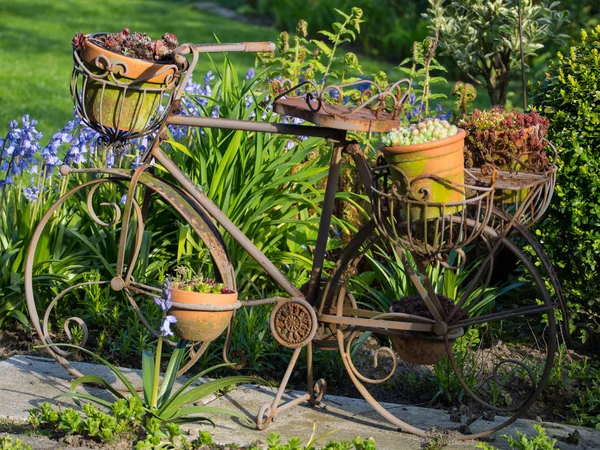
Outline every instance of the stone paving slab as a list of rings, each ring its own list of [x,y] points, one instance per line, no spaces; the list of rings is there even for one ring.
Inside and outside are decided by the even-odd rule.
[[[265,431],[259,431],[235,418],[213,416],[218,427],[195,425],[187,426],[191,434],[197,434],[199,430],[209,430],[217,443],[229,443],[248,444],[259,440],[264,442],[270,432],[278,432],[284,440],[297,436],[307,441],[317,423],[317,434],[338,430],[325,440],[350,440],[356,436],[375,438],[379,450],[420,449],[423,440],[408,434],[398,432],[363,400],[326,395],[323,406],[313,408],[305,404],[283,411]],[[24,420],[28,417],[28,410],[46,401],[52,402],[52,398],[60,393],[69,391],[70,374],[52,359],[28,356],[15,356],[0,363],[0,418]],[[243,385],[221,397],[206,399],[203,403],[241,411],[254,423],[260,405],[272,402],[276,390],[259,386]],[[564,438],[577,429],[581,435],[583,445],[575,446],[560,441],[556,448],[568,450],[600,447],[600,433],[587,428],[523,420],[519,420],[498,434],[514,434],[515,430],[534,434],[533,425],[540,424],[546,428],[549,435]],[[460,424],[451,422],[448,414],[443,411],[402,405],[382,404],[388,411],[413,425],[426,429],[436,426],[457,428]],[[117,388],[125,388],[106,367],[85,363],[73,363],[76,368],[86,374],[95,374],[115,383]],[[470,426],[472,433],[502,423],[498,417],[494,422],[479,420]],[[453,442],[445,448],[449,450],[474,449],[475,441]],[[141,386],[140,370],[122,369],[129,380],[136,386]],[[296,391],[288,391],[284,397],[284,402],[303,394]],[[506,440],[498,438],[492,444],[501,449],[507,449]],[[104,390],[88,388],[90,393],[110,397]],[[31,444],[36,448],[54,448],[50,446],[39,446]]]

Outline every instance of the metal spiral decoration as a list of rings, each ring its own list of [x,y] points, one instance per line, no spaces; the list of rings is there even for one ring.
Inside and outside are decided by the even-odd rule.
[[[295,84],[289,79],[273,80],[272,86],[276,96],[273,101],[274,103],[283,98],[303,98],[311,112],[321,112],[332,116],[349,117],[363,110],[373,110],[377,119],[383,118],[384,114],[392,120],[398,119],[410,95],[410,80],[402,79],[383,87],[370,80],[361,80],[339,85],[327,85],[320,88],[315,81],[305,80]],[[347,89],[354,92],[346,99],[344,94]],[[332,105],[346,107],[342,112],[339,108],[332,109]]]

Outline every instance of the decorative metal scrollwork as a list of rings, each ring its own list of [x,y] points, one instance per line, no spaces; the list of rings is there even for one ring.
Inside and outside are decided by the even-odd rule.
[[[292,300],[279,303],[273,309],[270,320],[271,330],[276,340],[282,345],[288,348],[297,348],[302,347],[312,340],[317,330],[317,319],[314,310],[305,300],[297,299]]]

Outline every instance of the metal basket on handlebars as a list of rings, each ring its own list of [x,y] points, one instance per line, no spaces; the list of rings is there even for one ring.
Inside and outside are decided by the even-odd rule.
[[[400,172],[398,168],[387,165],[380,165],[373,170],[373,183],[371,198],[374,218],[380,232],[395,244],[412,252],[422,258],[430,260],[450,251],[459,249],[474,241],[482,232],[488,223],[492,213],[494,182],[493,176],[487,185],[465,174],[465,185],[430,174],[425,174],[409,181],[407,177],[391,176],[391,171]],[[444,203],[429,201],[430,193],[428,189],[422,187],[424,181],[432,185],[438,185],[458,193],[461,200]]]
[[[87,37],[83,46],[73,50],[74,65],[71,80],[71,93],[77,113],[85,124],[97,131],[112,143],[138,137],[151,133],[157,129],[165,118],[173,101],[175,92],[182,72],[176,64],[153,62],[132,58],[108,51],[101,47],[95,39],[96,34]]]

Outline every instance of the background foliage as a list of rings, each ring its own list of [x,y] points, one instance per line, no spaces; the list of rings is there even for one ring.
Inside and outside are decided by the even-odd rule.
[[[557,269],[573,314],[572,327],[577,327],[581,339],[585,341],[600,330],[600,287],[597,282],[600,262],[600,171],[597,152],[600,146],[600,26],[588,32],[581,31],[581,42],[564,54],[559,53],[544,81],[538,85],[535,93],[534,104],[539,113],[549,119],[549,137],[559,148],[557,185],[553,201],[544,221],[538,226],[536,232]]]

